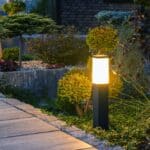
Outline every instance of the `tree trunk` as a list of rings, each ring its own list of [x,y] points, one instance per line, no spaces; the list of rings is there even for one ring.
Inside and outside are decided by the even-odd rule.
[[[19,66],[21,69],[22,65],[22,55],[24,47],[23,44],[24,46],[24,41],[22,35],[19,36],[20,40],[20,44],[19,57]]]
[[[81,117],[83,116],[84,112],[83,111],[77,103],[76,106],[75,104],[77,114]]]
[[[88,100],[85,105],[84,109],[84,113],[86,113],[88,111],[89,107],[89,105],[90,101]]]

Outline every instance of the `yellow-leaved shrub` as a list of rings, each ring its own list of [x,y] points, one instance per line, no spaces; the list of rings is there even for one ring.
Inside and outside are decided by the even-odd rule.
[[[78,71],[77,69],[69,72],[65,75],[64,75],[62,79],[59,80],[58,87],[58,100],[65,103],[67,102],[71,104],[75,105],[76,111],[79,116],[81,116],[87,111],[87,107],[91,97],[91,93],[92,87],[91,82],[85,74],[79,69]]]
[[[119,40],[118,39],[118,35],[117,30],[114,29],[110,27],[106,27],[100,26],[101,27],[96,27],[90,30],[87,36],[86,41],[86,42],[90,49],[92,53],[92,54],[96,55],[97,54],[109,54],[115,49],[117,45]]]

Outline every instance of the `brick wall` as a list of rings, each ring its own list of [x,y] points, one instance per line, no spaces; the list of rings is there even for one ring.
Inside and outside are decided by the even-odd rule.
[[[99,11],[104,10],[131,10],[133,9],[133,5],[132,4],[128,4],[122,3],[124,4],[110,3],[106,3],[102,2],[105,0],[63,0],[59,1],[60,8],[59,9],[59,16],[61,24],[68,25],[74,25],[81,29],[87,30],[86,29],[90,28],[88,27],[96,26],[97,23],[94,17]]]

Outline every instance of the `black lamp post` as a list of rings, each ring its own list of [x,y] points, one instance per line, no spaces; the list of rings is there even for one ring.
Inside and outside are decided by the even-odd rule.
[[[93,104],[93,127],[100,127],[106,130],[109,128],[108,110],[108,94],[109,76],[109,59],[107,56],[101,55],[97,55],[99,56],[93,56],[92,61],[92,76],[93,90],[92,94]]]

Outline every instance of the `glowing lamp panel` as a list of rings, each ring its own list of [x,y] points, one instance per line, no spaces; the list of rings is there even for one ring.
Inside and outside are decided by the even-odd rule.
[[[109,82],[109,58],[93,58],[92,61],[92,83],[95,84],[108,84]]]

